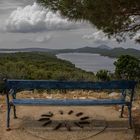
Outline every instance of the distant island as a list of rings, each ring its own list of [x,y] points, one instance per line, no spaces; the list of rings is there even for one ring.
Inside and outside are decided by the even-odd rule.
[[[117,58],[122,55],[130,55],[136,57],[140,59],[140,50],[135,49],[131,48],[126,49],[121,47],[117,48],[110,48],[109,46],[105,45],[99,45],[101,46],[94,47],[90,47],[88,46],[80,48],[72,49],[55,49],[39,48],[29,48],[13,49],[0,49],[1,54],[2,53],[9,52],[9,53],[12,52],[47,52],[57,55],[55,54],[66,53],[88,53],[99,54],[103,56],[109,56],[107,57]]]

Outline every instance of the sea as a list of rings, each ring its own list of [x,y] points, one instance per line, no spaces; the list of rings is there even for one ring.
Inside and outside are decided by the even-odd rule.
[[[76,64],[74,65],[78,68],[80,68],[84,70],[89,72],[93,72],[95,73],[100,70],[105,69],[103,70],[107,70],[111,72],[114,72],[115,68],[114,64],[113,63],[118,59],[114,58],[111,58],[106,56],[102,56],[98,54],[84,53],[63,53],[59,54],[56,54],[57,58],[64,60],[70,61],[71,63]]]

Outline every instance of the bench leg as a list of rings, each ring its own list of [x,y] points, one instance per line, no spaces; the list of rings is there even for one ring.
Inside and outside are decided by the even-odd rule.
[[[13,107],[14,119],[16,119],[17,118],[16,113],[16,107],[13,103]],[[16,93],[14,91],[14,94],[12,96],[13,99],[16,99]]]
[[[16,106],[13,106],[14,118],[15,120],[17,118],[16,111]]]
[[[132,120],[131,109],[131,105],[128,105],[128,113],[129,117],[128,115],[129,119],[129,128],[132,129]]]
[[[121,110],[120,118],[123,118],[124,106],[123,104]]]
[[[9,104],[7,107],[7,130],[6,128],[7,131],[11,130],[10,127],[10,116],[11,106]]]

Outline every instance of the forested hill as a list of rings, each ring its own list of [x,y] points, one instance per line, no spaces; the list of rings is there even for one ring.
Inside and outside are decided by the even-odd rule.
[[[31,48],[15,49],[0,49],[1,52],[13,51],[18,52],[47,52],[51,53],[50,52],[54,54],[65,53],[88,53],[99,54],[103,56],[113,57],[117,58],[122,55],[129,55],[134,56],[138,58],[140,58],[140,50],[138,50],[130,48],[126,49],[122,48],[113,48],[113,49],[105,45],[101,45],[97,47],[88,47],[88,46],[86,47],[74,49],[55,49],[39,48]]]
[[[2,78],[19,79],[38,79],[57,80],[91,80],[89,81],[95,80],[95,78],[94,73],[85,71],[75,67],[75,65],[70,62],[63,60],[59,59],[55,56],[49,53],[45,52],[17,52],[19,53],[0,54],[0,80],[4,79]]]

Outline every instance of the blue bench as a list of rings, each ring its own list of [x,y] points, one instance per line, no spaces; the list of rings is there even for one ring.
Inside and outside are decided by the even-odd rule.
[[[129,125],[131,129],[132,127],[132,122],[131,111],[133,98],[134,94],[134,90],[137,83],[136,81],[124,81],[126,80],[118,81],[99,82],[95,82],[75,81],[58,81],[38,80],[20,80],[8,79],[6,80],[5,81],[5,89],[7,105],[7,130],[10,130],[10,111],[12,106],[13,108],[14,114],[14,118],[17,118],[16,113],[16,106],[21,105],[28,105],[47,106],[51,105],[52,106],[83,106],[106,105],[122,105],[122,108],[120,116],[123,117],[124,106],[128,106],[129,118]],[[16,97],[16,93],[23,90],[33,90],[35,89],[46,89],[50,90],[54,89],[61,90],[78,90],[76,89],[83,90],[117,90],[121,90],[121,98],[119,99],[95,99],[97,100],[89,99],[17,99]],[[126,97],[126,90],[129,90],[130,95],[130,99],[129,101],[125,99]],[[12,99],[9,98],[9,95],[11,95]]]

